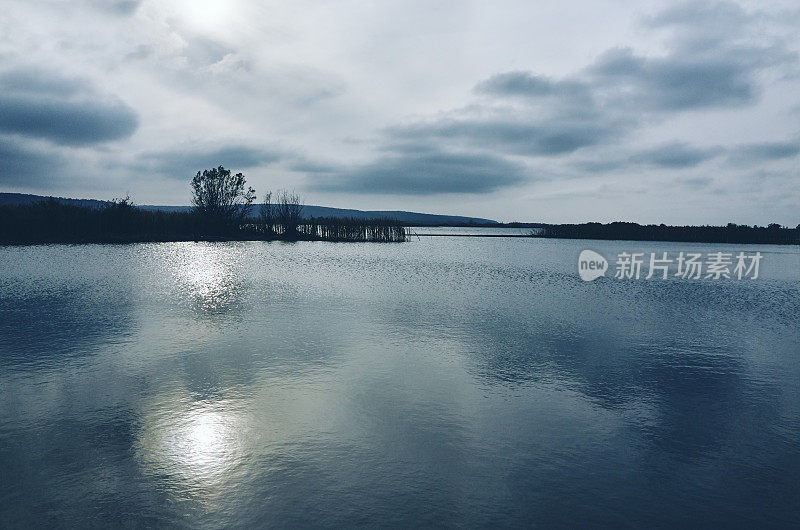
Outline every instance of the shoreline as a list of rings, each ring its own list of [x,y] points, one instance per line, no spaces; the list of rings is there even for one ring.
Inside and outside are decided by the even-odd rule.
[[[684,239],[647,239],[584,237],[559,237],[538,235],[518,234],[468,234],[446,233],[409,233],[407,237],[451,237],[474,238],[515,238],[538,239],[582,240],[591,241],[620,241],[653,242],[692,243],[709,244],[753,245],[769,245],[796,246],[800,245],[800,241],[796,242],[754,241],[731,241]]]

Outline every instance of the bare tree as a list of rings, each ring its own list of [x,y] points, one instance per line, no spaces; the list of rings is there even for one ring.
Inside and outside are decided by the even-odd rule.
[[[284,235],[291,238],[297,236],[297,229],[300,222],[303,207],[301,203],[301,197],[294,192],[290,193],[286,190],[278,191],[275,204],[278,223],[282,225]]]
[[[265,193],[263,202],[261,206],[260,218],[262,231],[266,235],[270,235],[274,233],[275,213],[276,205],[272,204],[272,192],[270,191]]]
[[[255,198],[255,190],[251,187],[245,188],[246,180],[242,172],[232,175],[231,171],[221,166],[209,170],[199,171],[191,181],[192,193],[192,200],[196,212],[208,222],[219,227],[238,227],[248,215]]]

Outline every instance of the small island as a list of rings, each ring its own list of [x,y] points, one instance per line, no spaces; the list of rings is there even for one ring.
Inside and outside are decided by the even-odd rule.
[[[89,243],[113,243],[191,241],[239,241],[244,240],[289,241],[394,242],[406,241],[406,227],[392,218],[363,219],[335,217],[304,217],[299,195],[286,191],[266,192],[260,205],[255,204],[256,194],[254,189],[246,186],[245,175],[220,167],[198,171],[191,182],[193,208],[182,211],[147,210],[136,206],[128,197],[106,202],[88,200],[86,204],[74,204],[51,198],[30,204],[0,206],[0,244]]]

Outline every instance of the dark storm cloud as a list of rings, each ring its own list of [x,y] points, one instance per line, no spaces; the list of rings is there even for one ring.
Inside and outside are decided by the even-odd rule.
[[[385,128],[379,151],[384,153],[375,162],[347,175],[339,169],[310,175],[320,188],[359,192],[425,194],[450,192],[479,193],[515,185],[525,180],[524,171],[503,157],[508,155],[556,159],[570,158],[572,168],[594,173],[658,167],[677,171],[696,167],[727,152],[724,147],[697,147],[681,140],[640,150],[620,149],[621,143],[629,141],[638,131],[682,113],[714,109],[733,109],[757,103],[761,90],[759,75],[765,70],[779,65],[783,72],[798,60],[779,40],[742,38],[752,34],[759,16],[746,13],[737,5],[693,3],[665,11],[644,21],[649,30],[670,32],[663,54],[645,55],[628,48],[614,48],[601,53],[590,65],[559,78],[518,70],[498,73],[474,85],[475,102],[437,117]],[[740,149],[742,156],[772,158],[795,155],[793,145],[766,145]],[[700,182],[686,183],[697,188]]]
[[[676,183],[692,189],[702,189],[708,187],[713,181],[713,179],[709,177],[691,177],[687,178],[680,178],[675,180]]]
[[[454,153],[426,149],[417,153],[407,152],[381,158],[374,162],[350,172],[344,172],[327,179],[317,181],[317,188],[328,191],[340,191],[360,193],[376,193],[406,195],[455,193],[484,193],[524,182],[524,168],[518,164],[490,155]]]
[[[796,141],[791,141],[787,142],[766,142],[741,145],[731,151],[730,160],[735,163],[744,163],[749,164],[791,158],[800,154],[800,142]]]
[[[772,60],[766,55],[761,63],[753,57],[729,56],[716,56],[711,59],[677,55],[655,58],[647,58],[635,55],[631,49],[615,49],[607,52],[590,68],[589,72],[598,87],[604,87],[611,93],[610,100],[621,108],[632,110],[672,112],[709,107],[737,107],[754,102],[759,93],[754,74]]]
[[[175,150],[145,154],[140,159],[139,165],[144,169],[172,178],[183,179],[192,177],[199,171],[212,168],[220,165],[232,170],[237,171],[247,168],[267,165],[277,161],[281,158],[281,154],[275,151],[242,146],[230,146],[221,148],[203,149],[194,148],[185,150]]]
[[[628,158],[614,157],[613,156],[608,158],[592,159],[586,159],[575,161],[572,166],[582,172],[591,173],[605,173],[615,171],[630,166],[630,161]]]
[[[567,96],[586,95],[587,87],[578,81],[564,80],[559,81],[543,76],[524,71],[514,71],[495,75],[475,86],[475,92],[492,95],[505,96],[539,97],[555,95]]]
[[[704,36],[716,32],[723,33],[727,32],[732,28],[742,26],[752,19],[754,15],[749,15],[741,6],[732,2],[705,2],[689,1],[687,2],[676,2],[670,7],[653,16],[648,17],[643,20],[644,25],[653,28],[673,27],[686,28],[693,33],[698,33],[696,29],[705,28]]]
[[[620,132],[619,125],[611,122],[604,124],[593,120],[573,121],[566,119],[544,119],[532,118],[525,122],[516,117],[508,116],[504,118],[478,118],[448,119],[432,123],[390,128],[386,130],[392,139],[430,139],[444,141],[449,143],[463,142],[474,147],[498,149],[508,153],[534,156],[567,154],[587,146],[595,145],[614,137]]]
[[[548,78],[523,71],[515,71],[495,75],[488,79],[478,84],[475,88],[476,92],[495,95],[540,96],[550,95],[556,90],[554,82]]]
[[[591,173],[605,173],[623,170],[639,166],[645,166],[675,170],[689,169],[700,165],[724,154],[726,150],[720,147],[698,147],[685,142],[676,141],[640,150],[632,153],[610,149],[599,155],[595,153],[593,158],[588,158],[575,161],[570,165],[581,171]]]
[[[630,161],[660,167],[678,169],[694,167],[719,155],[721,151],[719,148],[699,148],[693,147],[686,143],[680,142],[666,144],[652,149],[645,150],[630,157]]]
[[[558,157],[585,147],[616,141],[655,119],[663,120],[676,113],[711,108],[734,108],[754,104],[760,95],[759,72],[776,65],[785,68],[797,64],[797,56],[780,43],[757,44],[739,38],[756,15],[749,15],[736,5],[691,3],[664,12],[646,21],[648,27],[674,30],[666,53],[654,56],[639,55],[632,48],[614,48],[603,53],[589,66],[561,79],[550,78],[527,71],[514,71],[497,74],[477,84],[474,92],[501,102],[506,101],[527,104],[527,109],[515,108],[504,121],[484,117],[492,112],[477,113],[479,118],[456,115],[434,124],[405,126],[406,131],[447,139],[470,139],[475,145],[486,145],[509,153]],[[690,167],[711,157],[714,153],[692,151],[686,146],[672,145],[636,158],[632,162],[650,162],[665,167]]]
[[[138,119],[133,110],[122,102],[101,103],[88,101],[75,102],[19,96],[1,95],[0,100],[0,131],[51,140],[58,143],[77,146],[95,144],[128,137],[133,134],[138,125]]]
[[[573,167],[592,172],[604,172],[640,166],[648,166],[678,170],[695,167],[720,155],[722,148],[698,148],[683,142],[674,142],[631,154],[621,154],[614,148],[647,124],[665,120],[678,113],[715,108],[735,108],[756,103],[759,93],[758,74],[766,68],[794,63],[797,59],[781,45],[759,45],[739,41],[739,35],[751,19],[737,6],[692,4],[687,7],[665,12],[646,21],[649,27],[673,30],[666,53],[654,56],[641,55],[629,48],[614,48],[603,53],[590,65],[562,78],[551,78],[527,70],[499,73],[477,84],[473,91],[483,99],[436,119],[390,127],[385,130],[384,141],[391,151],[398,145],[419,144],[433,146],[443,152],[453,148],[491,155],[497,161],[504,155],[559,158],[579,153],[586,148],[607,146],[612,153],[606,159],[573,161]],[[406,187],[420,193],[436,192],[441,184],[449,190],[479,191],[477,173],[489,169],[478,165],[462,180],[450,177],[435,179],[441,168],[430,159],[411,150],[405,157],[383,159],[370,168],[371,174],[386,177],[368,181],[368,173],[360,173],[352,182],[399,182],[395,166],[416,175],[414,185]],[[500,179],[494,189],[518,183],[516,179]],[[452,164],[453,172],[462,170],[460,164]],[[707,28],[712,21],[725,27]],[[433,179],[430,186],[422,185],[425,178]]]
[[[17,187],[36,186],[51,184],[57,180],[63,168],[63,160],[61,156],[50,151],[43,151],[27,146],[23,143],[9,138],[0,138],[0,184]]]
[[[91,85],[81,80],[66,78],[46,72],[30,70],[4,72],[0,77],[0,132],[44,139],[64,145],[83,146],[126,138],[132,135],[138,127],[138,116],[132,108],[114,97],[99,95]]]
[[[757,12],[747,13],[739,5],[729,2],[687,2],[677,4],[643,21],[648,29],[668,31],[667,53],[651,56],[638,55],[632,48],[617,48],[606,51],[586,71],[586,80],[607,93],[610,103],[635,111],[668,113],[707,108],[733,108],[756,103],[761,93],[760,73],[768,68],[779,67],[785,73],[797,66],[797,53],[786,47],[785,40],[763,33],[763,23],[768,15]]]
[[[78,80],[53,75],[45,71],[36,69],[17,69],[0,73],[0,85],[6,93],[27,94],[31,96],[68,97],[78,93],[86,86]]]
[[[92,6],[104,11],[119,15],[126,16],[134,14],[141,3],[141,0],[92,0],[90,3]]]

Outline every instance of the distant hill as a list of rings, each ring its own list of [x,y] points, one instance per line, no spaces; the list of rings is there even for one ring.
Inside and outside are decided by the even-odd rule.
[[[27,194],[13,193],[0,193],[0,206],[33,204],[44,200],[55,199],[61,203],[84,207],[97,208],[107,205],[108,201],[92,199],[75,199]]]
[[[423,225],[460,225],[465,224],[488,225],[498,224],[497,221],[480,218],[422,213],[402,211],[367,211],[352,209],[347,209],[310,205],[304,205],[302,213],[304,217],[344,217],[360,219],[391,218],[405,223]],[[14,193],[0,193],[0,205],[12,205],[29,204],[49,199],[55,199],[62,203],[94,208],[105,206],[109,202],[93,199],[77,199]],[[141,209],[148,210],[171,211],[183,211],[190,210],[189,206],[136,205]],[[259,211],[257,204],[253,212]]]

